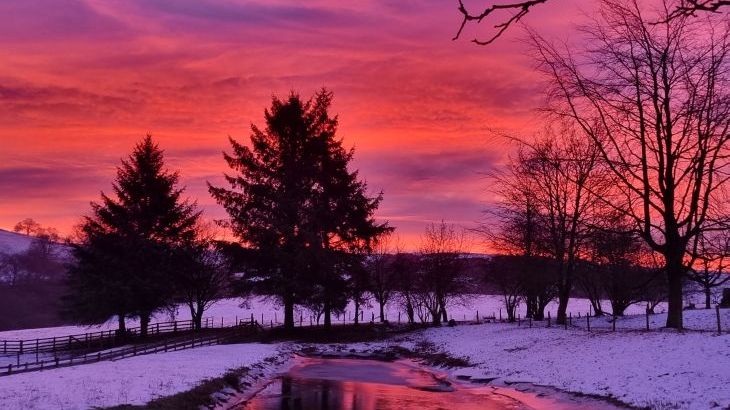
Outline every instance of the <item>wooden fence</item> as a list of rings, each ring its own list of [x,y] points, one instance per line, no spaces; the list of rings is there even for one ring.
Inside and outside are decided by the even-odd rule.
[[[129,342],[140,337],[141,327],[131,327],[126,330],[124,337],[120,339],[119,330],[115,329],[54,337],[20,340],[0,340],[0,354],[5,355],[44,353],[53,353],[78,349],[102,348],[116,346],[120,341]],[[174,334],[194,331],[194,322],[190,320],[175,321],[153,323],[148,326],[148,335]],[[223,323],[218,326],[216,321],[211,318],[205,318],[201,324],[203,329],[223,328]]]
[[[0,369],[0,376],[6,376],[14,374],[93,363],[111,360],[120,360],[126,358],[162,352],[167,352],[221,344],[255,331],[259,328],[246,322],[238,325],[225,328],[215,334],[202,335],[193,333],[174,340],[167,339],[163,341],[141,345],[132,345],[79,355],[62,358],[57,356],[49,359],[18,364],[9,364]]]

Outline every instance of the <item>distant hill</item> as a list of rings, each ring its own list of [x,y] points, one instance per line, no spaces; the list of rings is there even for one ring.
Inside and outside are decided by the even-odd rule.
[[[21,253],[27,250],[30,246],[34,238],[31,236],[0,229],[0,253],[11,254]]]

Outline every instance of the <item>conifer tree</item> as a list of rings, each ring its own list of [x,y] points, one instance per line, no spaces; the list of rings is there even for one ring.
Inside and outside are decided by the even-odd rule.
[[[286,328],[294,325],[293,309],[295,304],[309,304],[323,307],[325,315],[325,324],[329,326],[331,312],[343,309],[347,299],[347,270],[351,263],[351,255],[367,250],[375,236],[390,230],[386,223],[377,223],[372,217],[383,196],[368,197],[366,184],[359,180],[358,172],[347,169],[355,151],[344,149],[336,134],[338,119],[328,114],[333,94],[324,89],[305,102],[294,92],[285,100],[274,97],[270,108],[265,111],[266,129],[261,129],[252,124],[251,148],[230,138],[233,154],[224,153],[224,159],[237,174],[225,176],[231,189],[209,185],[210,193],[227,211],[230,217],[228,225],[244,246],[257,250],[259,265],[248,272],[249,279],[257,284],[259,292],[276,295],[284,306]]]
[[[75,264],[69,270],[70,293],[66,298],[68,312],[80,322],[94,323],[107,320],[116,314],[123,329],[125,317],[139,317],[144,337],[152,313],[171,305],[174,288],[171,283],[175,271],[176,249],[195,240],[195,228],[200,216],[195,203],[182,198],[183,188],[178,188],[179,174],[165,169],[164,153],[149,135],[137,144],[132,153],[118,168],[112,196],[102,193],[100,203],[92,202],[92,213],[83,220],[79,227],[79,242],[74,245]]]

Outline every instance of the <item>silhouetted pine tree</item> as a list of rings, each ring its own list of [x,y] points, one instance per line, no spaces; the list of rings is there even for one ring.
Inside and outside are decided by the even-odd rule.
[[[350,172],[347,167],[355,151],[342,148],[342,141],[336,138],[337,118],[328,115],[333,93],[323,90],[306,102],[293,92],[285,101],[274,97],[270,108],[265,111],[266,127],[263,131],[252,124],[251,149],[230,138],[233,154],[223,154],[226,161],[237,175],[225,175],[231,189],[208,185],[212,195],[227,211],[230,217],[229,225],[242,244],[258,250],[258,266],[248,272],[248,279],[256,283],[259,291],[279,297],[285,309],[285,326],[290,328],[294,325],[293,304],[311,304],[323,307],[325,314],[325,324],[329,325],[331,311],[344,309],[347,299],[346,268],[350,262],[346,254],[366,251],[374,237],[390,229],[386,223],[376,223],[372,216],[383,196],[367,197],[365,182],[359,181],[357,172]]]
[[[92,203],[92,215],[85,217],[79,228],[80,242],[74,246],[75,263],[69,270],[70,294],[66,297],[68,312],[79,321],[92,323],[106,320],[113,315],[118,316],[122,328],[124,317],[139,317],[144,335],[151,315],[156,311],[171,304],[174,288],[170,282],[175,269],[175,252],[178,245],[192,242],[195,238],[195,230],[200,214],[193,202],[181,198],[183,189],[178,187],[179,174],[165,169],[163,152],[149,135],[137,145],[132,154],[118,167],[116,180],[113,185],[114,197],[101,193],[101,203]]]

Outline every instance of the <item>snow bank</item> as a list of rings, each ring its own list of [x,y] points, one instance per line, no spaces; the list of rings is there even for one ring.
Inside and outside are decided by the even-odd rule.
[[[269,357],[280,355],[281,344],[253,344],[246,344],[213,346],[181,351],[134,357],[119,361],[107,362],[0,377],[0,408],[17,409],[46,409],[51,408],[74,409],[84,409],[92,407],[104,407],[122,404],[143,404],[159,397],[167,396],[191,389],[206,379],[223,375],[227,370],[260,363]]]
[[[451,376],[463,375],[475,378],[497,378],[496,383],[524,382],[555,387],[566,391],[612,397],[626,403],[642,407],[692,409],[730,408],[730,335],[717,336],[707,333],[665,331],[661,332],[588,332],[576,329],[566,331],[561,328],[529,328],[508,324],[488,324],[428,329],[412,337],[408,344],[426,341],[433,343],[441,350],[458,357],[466,357],[476,366],[453,371]],[[709,311],[699,311],[698,315],[711,315]]]

